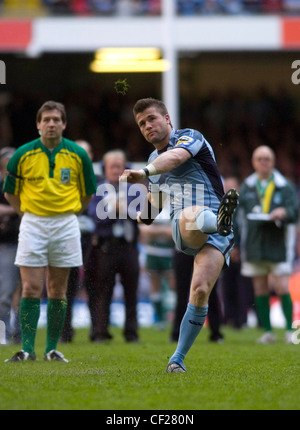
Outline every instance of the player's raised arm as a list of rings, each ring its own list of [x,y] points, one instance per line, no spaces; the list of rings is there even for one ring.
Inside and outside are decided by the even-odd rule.
[[[138,170],[134,170],[128,169],[124,171],[120,178],[120,181],[123,182],[135,183],[141,181],[147,177],[168,172],[172,170],[189,159],[191,155],[186,149],[182,148],[176,148],[165,152],[158,156],[152,163],[148,164],[145,168]]]

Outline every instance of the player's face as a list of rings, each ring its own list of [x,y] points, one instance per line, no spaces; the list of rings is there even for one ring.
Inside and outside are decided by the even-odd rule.
[[[54,109],[55,110],[43,111],[40,122],[37,123],[37,127],[40,132],[41,138],[47,140],[60,140],[63,132],[66,127],[66,123],[64,123],[62,119],[61,114],[58,110]]]
[[[151,107],[136,115],[136,121],[141,132],[145,139],[150,143],[156,146],[164,146],[168,143],[171,130],[170,122],[170,118],[168,114],[162,115],[155,107]]]

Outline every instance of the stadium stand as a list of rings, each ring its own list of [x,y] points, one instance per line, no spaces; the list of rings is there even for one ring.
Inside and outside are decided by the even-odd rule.
[[[126,15],[134,15],[138,16],[143,15],[159,15],[161,12],[161,0],[2,0],[2,6],[1,15],[5,17],[33,17],[49,15],[50,16],[84,16],[88,15],[101,16]]]
[[[49,15],[52,16],[85,16],[89,15],[96,16],[118,16],[122,15],[141,16],[153,16],[160,15],[162,10],[162,5],[161,0],[1,0],[0,7],[2,2],[1,15],[9,17],[32,17]],[[176,7],[176,12],[179,16],[236,15],[269,14],[281,14],[294,15],[300,13],[300,4],[298,0],[177,0]]]
[[[44,16],[49,13],[40,0],[3,0],[2,2],[1,15],[4,17],[19,17],[17,18],[24,17],[39,17]]]

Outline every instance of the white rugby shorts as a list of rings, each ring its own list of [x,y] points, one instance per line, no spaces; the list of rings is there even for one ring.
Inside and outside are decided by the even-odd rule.
[[[262,276],[270,274],[279,275],[290,275],[293,270],[293,265],[290,261],[281,262],[277,263],[268,261],[261,261],[259,262],[243,262],[241,265],[241,274],[246,277]]]
[[[39,267],[51,266],[64,268],[71,267],[78,267],[82,265],[82,256],[81,237],[78,219],[75,214],[66,214],[54,216],[39,216],[29,213],[25,213],[22,218],[20,226],[18,245],[15,262],[16,266]]]

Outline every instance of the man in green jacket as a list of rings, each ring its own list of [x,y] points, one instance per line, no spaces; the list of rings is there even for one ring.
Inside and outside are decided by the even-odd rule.
[[[241,272],[244,276],[251,277],[253,281],[256,308],[263,328],[265,332],[258,343],[273,343],[276,339],[271,329],[269,299],[272,288],[280,299],[283,313],[286,321],[286,343],[292,343],[292,328],[293,306],[289,290],[289,279],[293,269],[296,237],[296,223],[298,219],[299,202],[294,185],[275,168],[275,153],[267,146],[259,146],[254,151],[252,157],[252,165],[255,172],[247,177],[240,187],[240,202],[237,214],[237,224],[236,239],[240,248],[242,265]]]

